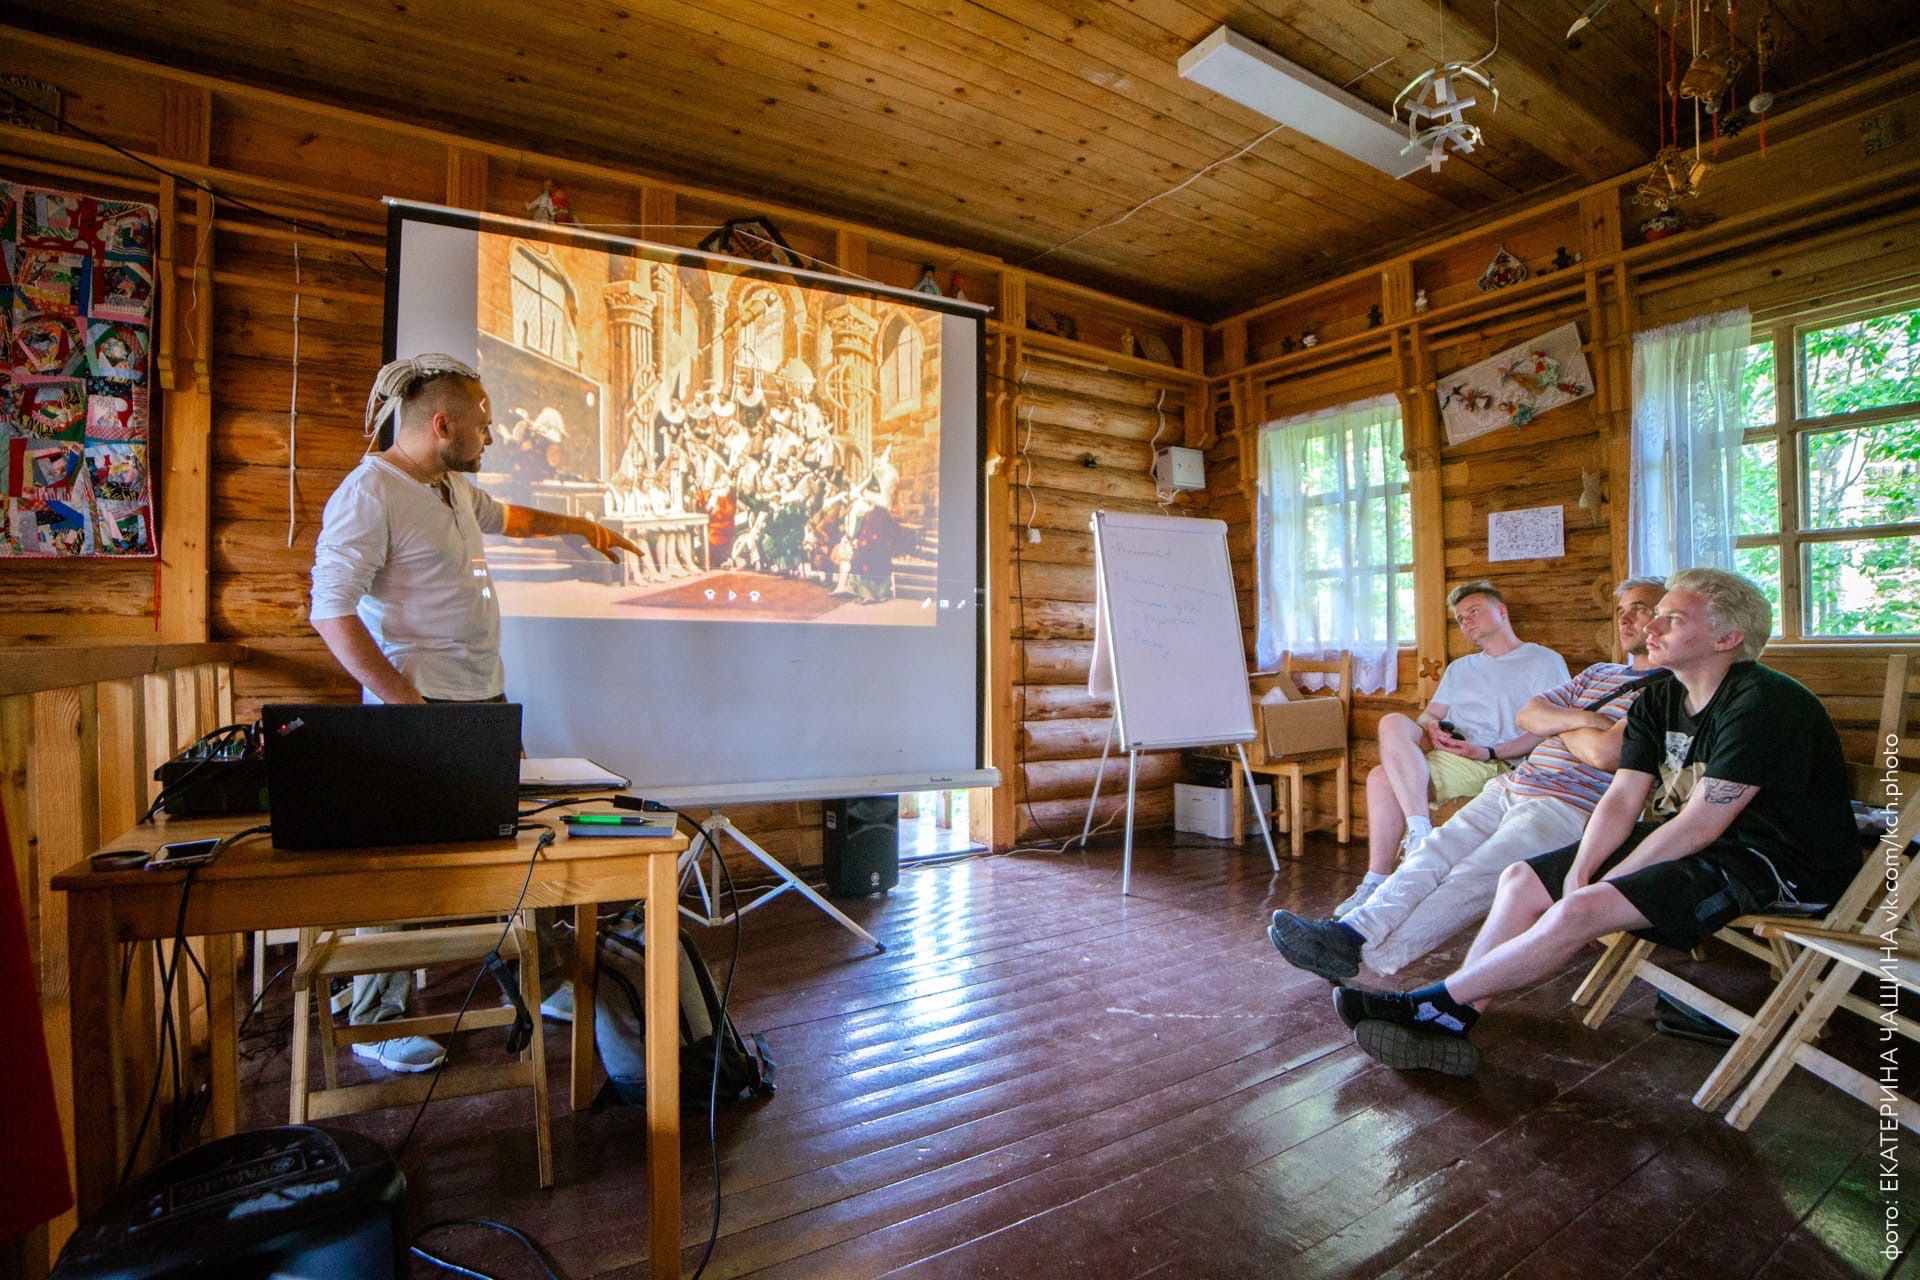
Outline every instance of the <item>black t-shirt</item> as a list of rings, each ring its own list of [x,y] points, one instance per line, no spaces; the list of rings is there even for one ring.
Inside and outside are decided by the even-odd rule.
[[[1733,665],[1709,702],[1696,716],[1686,713],[1686,688],[1676,679],[1647,689],[1628,712],[1619,766],[1658,777],[1653,806],[1664,818],[1677,811],[1700,778],[1709,777],[1759,788],[1724,837],[1767,858],[1801,899],[1826,903],[1840,896],[1861,865],[1843,753],[1830,716],[1815,695],[1792,678],[1749,660]]]

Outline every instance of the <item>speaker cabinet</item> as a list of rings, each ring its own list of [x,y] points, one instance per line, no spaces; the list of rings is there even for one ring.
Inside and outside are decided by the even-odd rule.
[[[898,883],[898,797],[889,795],[825,801],[823,820],[823,859],[826,884],[830,895],[845,897],[869,895],[888,891]]]

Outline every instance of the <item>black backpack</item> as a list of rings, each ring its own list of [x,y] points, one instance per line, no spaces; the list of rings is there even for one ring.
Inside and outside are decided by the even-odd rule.
[[[719,1043],[718,1098],[724,1100],[773,1094],[776,1066],[761,1035],[753,1035],[749,1044],[723,1012],[712,975],[690,937],[680,933],[679,975],[680,1085],[683,1110],[705,1112],[713,1088],[716,1035]],[[596,1048],[609,1077],[593,1103],[595,1111],[609,1105],[635,1105],[644,1101],[646,1084],[643,1004],[645,943],[643,917],[635,907],[601,928],[598,940],[598,977],[593,1015]]]

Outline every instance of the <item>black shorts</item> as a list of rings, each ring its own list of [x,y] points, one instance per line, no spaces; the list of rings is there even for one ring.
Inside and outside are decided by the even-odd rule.
[[[1732,843],[1716,843],[1696,853],[1646,867],[1609,882],[1649,921],[1648,929],[1632,931],[1640,939],[1685,950],[1690,949],[1738,916],[1765,910],[1781,896],[1781,886],[1766,862],[1757,855]],[[1562,897],[1565,879],[1580,848],[1575,844],[1525,860],[1555,902]],[[1627,858],[1658,825],[1638,822],[1619,848],[1603,860],[1592,881],[1598,883],[1611,869]]]

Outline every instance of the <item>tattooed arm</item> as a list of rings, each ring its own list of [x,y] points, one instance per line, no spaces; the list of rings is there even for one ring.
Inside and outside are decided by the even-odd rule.
[[[1724,835],[1738,816],[1760,791],[1758,787],[1708,776],[1701,779],[1678,814],[1654,832],[1629,856],[1602,879],[1616,879],[1655,863],[1672,860],[1700,851]]]

